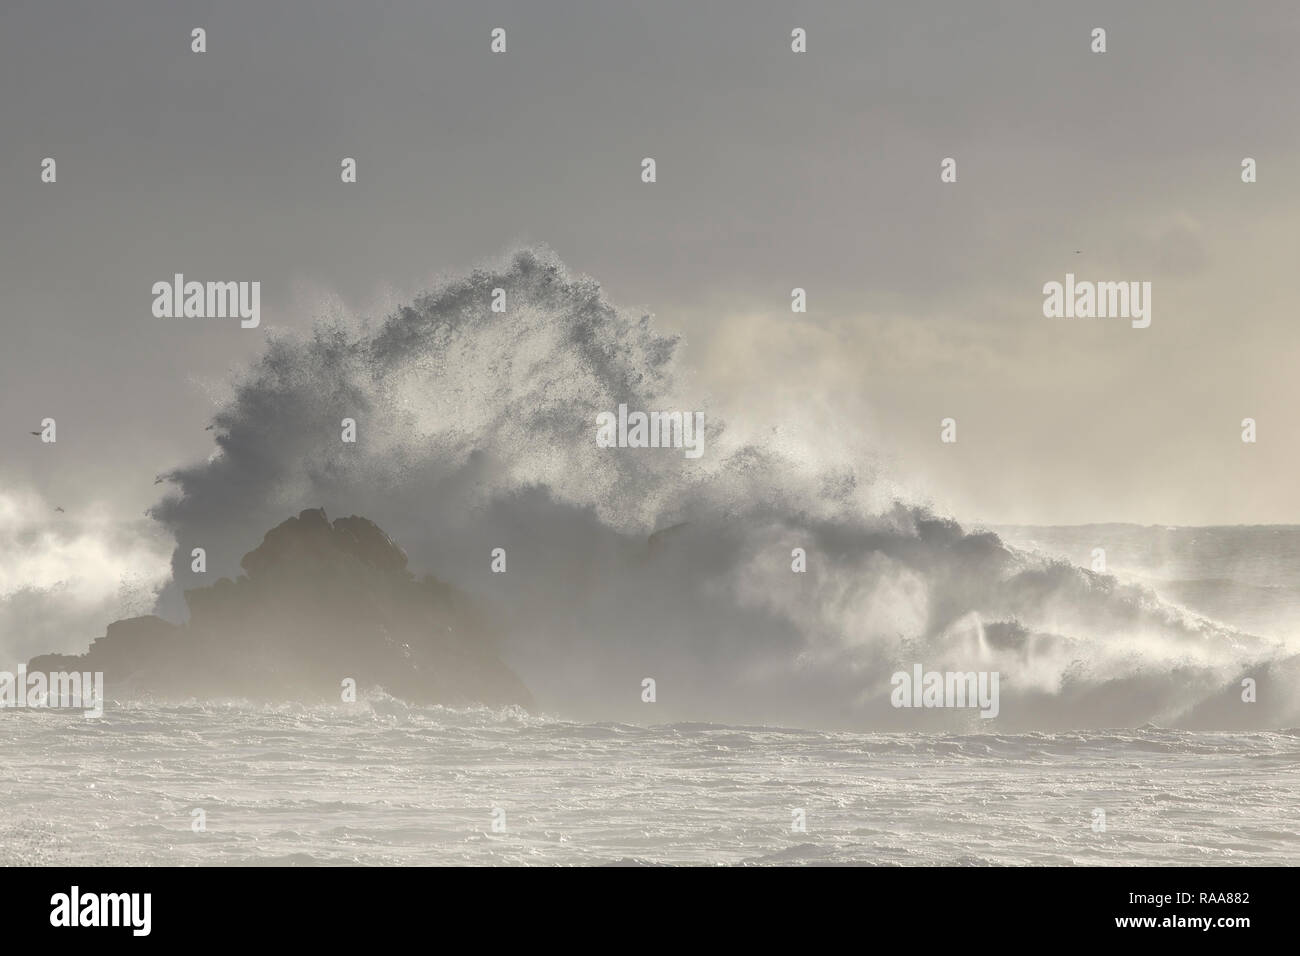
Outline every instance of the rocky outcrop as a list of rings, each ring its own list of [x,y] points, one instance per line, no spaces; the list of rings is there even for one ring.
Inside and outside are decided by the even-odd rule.
[[[493,633],[465,594],[428,576],[418,580],[407,568],[407,556],[378,526],[363,517],[329,520],[322,509],[304,511],[269,531],[261,545],[242,558],[243,576],[186,592],[190,622],[178,626],[153,616],[117,621],[81,655],[42,655],[28,663],[28,671],[103,671],[109,698],[146,694],[162,697],[237,697],[274,700],[340,700],[342,681],[351,677],[361,690],[375,686],[412,703],[531,705],[529,691],[495,653]]]

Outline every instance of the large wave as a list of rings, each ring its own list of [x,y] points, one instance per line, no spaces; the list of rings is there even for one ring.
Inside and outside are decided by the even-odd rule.
[[[1139,587],[1006,547],[993,533],[968,533],[955,522],[900,501],[881,508],[881,491],[859,462],[836,460],[833,450],[792,452],[757,421],[720,421],[677,357],[682,343],[657,331],[649,317],[617,309],[592,279],[572,274],[549,250],[530,248],[443,284],[371,328],[363,323],[321,323],[308,338],[275,337],[214,419],[217,453],[169,474],[176,489],[153,510],[176,537],[172,582],[160,598],[160,613],[177,615],[182,588],[203,584],[190,570],[191,548],[206,548],[210,573],[231,575],[265,530],[307,506],[370,517],[406,548],[413,566],[478,594],[506,636],[505,655],[545,710],[585,719],[696,720],[883,729],[1047,729],[1163,723],[1234,728],[1297,724],[1296,663],[1278,646],[1166,605]],[[918,663],[931,670],[1000,672],[1001,705],[997,721],[982,721],[974,712],[891,708],[889,675]],[[694,461],[672,450],[598,448],[595,417],[621,404],[635,410],[705,410],[705,455]],[[1240,679],[1258,681],[1259,702],[1241,703]],[[356,443],[339,440],[344,417],[357,421]],[[807,551],[807,573],[791,571],[794,548]],[[494,548],[506,549],[506,573],[490,570]],[[656,703],[641,701],[644,678],[656,680]],[[506,313],[492,312],[493,289],[505,289]],[[804,434],[799,448],[817,448],[817,434]]]

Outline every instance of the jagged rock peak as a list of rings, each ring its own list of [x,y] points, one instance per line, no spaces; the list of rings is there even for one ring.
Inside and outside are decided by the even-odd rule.
[[[406,554],[386,533],[370,520],[355,515],[330,522],[323,507],[303,510],[297,517],[291,517],[267,532],[261,545],[242,557],[241,566],[252,578],[282,563],[299,559],[306,552],[318,554],[332,550],[353,556],[362,562],[383,571],[405,572],[408,559]]]

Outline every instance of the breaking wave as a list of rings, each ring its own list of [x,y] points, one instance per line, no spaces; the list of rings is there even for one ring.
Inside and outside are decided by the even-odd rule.
[[[266,529],[306,507],[367,516],[405,548],[413,566],[477,594],[504,634],[503,653],[547,712],[589,720],[699,720],[859,729],[1051,730],[1155,724],[1239,729],[1300,724],[1297,658],[1280,642],[1256,638],[1161,601],[1142,587],[1008,547],[993,533],[976,533],[885,493],[866,462],[838,459],[814,434],[800,434],[798,452],[759,421],[720,421],[678,357],[681,342],[656,330],[649,317],[615,308],[591,278],[572,274],[546,249],[525,249],[439,286],[374,326],[334,321],[304,338],[276,336],[213,420],[217,451],[210,459],[169,473],[175,489],[152,512],[176,536],[172,581],[160,597],[160,614],[181,614],[192,546],[206,547],[210,573],[230,575]],[[981,721],[975,711],[893,709],[889,676],[916,663],[935,670],[1000,672],[1002,703],[997,721]],[[704,458],[654,449],[598,448],[595,416],[622,403],[633,409],[706,411]],[[1259,702],[1242,705],[1239,684],[1246,675],[1258,681]],[[355,445],[338,440],[343,417],[358,422]],[[507,573],[491,573],[492,549],[506,549]],[[791,573],[793,548],[806,549],[808,572]],[[642,679],[656,680],[657,703],[641,702]],[[506,290],[506,314],[488,308],[497,288]]]

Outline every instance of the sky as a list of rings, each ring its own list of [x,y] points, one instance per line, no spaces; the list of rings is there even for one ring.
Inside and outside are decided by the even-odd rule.
[[[207,424],[236,377],[278,332],[303,332],[320,316],[382,317],[435,281],[527,243],[543,243],[622,305],[683,336],[682,360],[725,416],[754,428],[783,421],[810,441],[852,446],[909,495],[969,523],[1285,524],[1297,521],[1297,331],[1291,290],[1296,250],[1300,12],[1291,2],[1014,3],[514,2],[6,2],[0,9],[0,415],[10,435],[0,465],[0,510],[16,543],[47,533],[67,544],[92,525],[136,528],[160,494],[155,475],[214,452]],[[154,318],[150,286],[179,272],[195,278],[262,282],[262,326]],[[1085,280],[1152,282],[1152,322],[1044,319],[1042,286],[1070,272]],[[59,422],[56,446],[28,436],[47,415]],[[357,158],[358,182],[340,183],[341,158]],[[808,313],[791,314],[791,288],[807,289]],[[957,443],[939,442],[941,419],[957,420]],[[507,53],[489,52],[492,28],[507,30]],[[1241,182],[1242,157],[1257,160],[1258,182]],[[657,183],[641,183],[641,159],[656,159]],[[939,181],[944,157],[957,159],[957,182]],[[57,183],[41,182],[42,158],[56,158]],[[1093,27],[1107,29],[1107,52],[1090,51]],[[207,30],[207,52],[190,51],[192,28]],[[793,28],[807,30],[807,53],[791,53]],[[1257,420],[1258,442],[1240,441],[1244,417]]]

